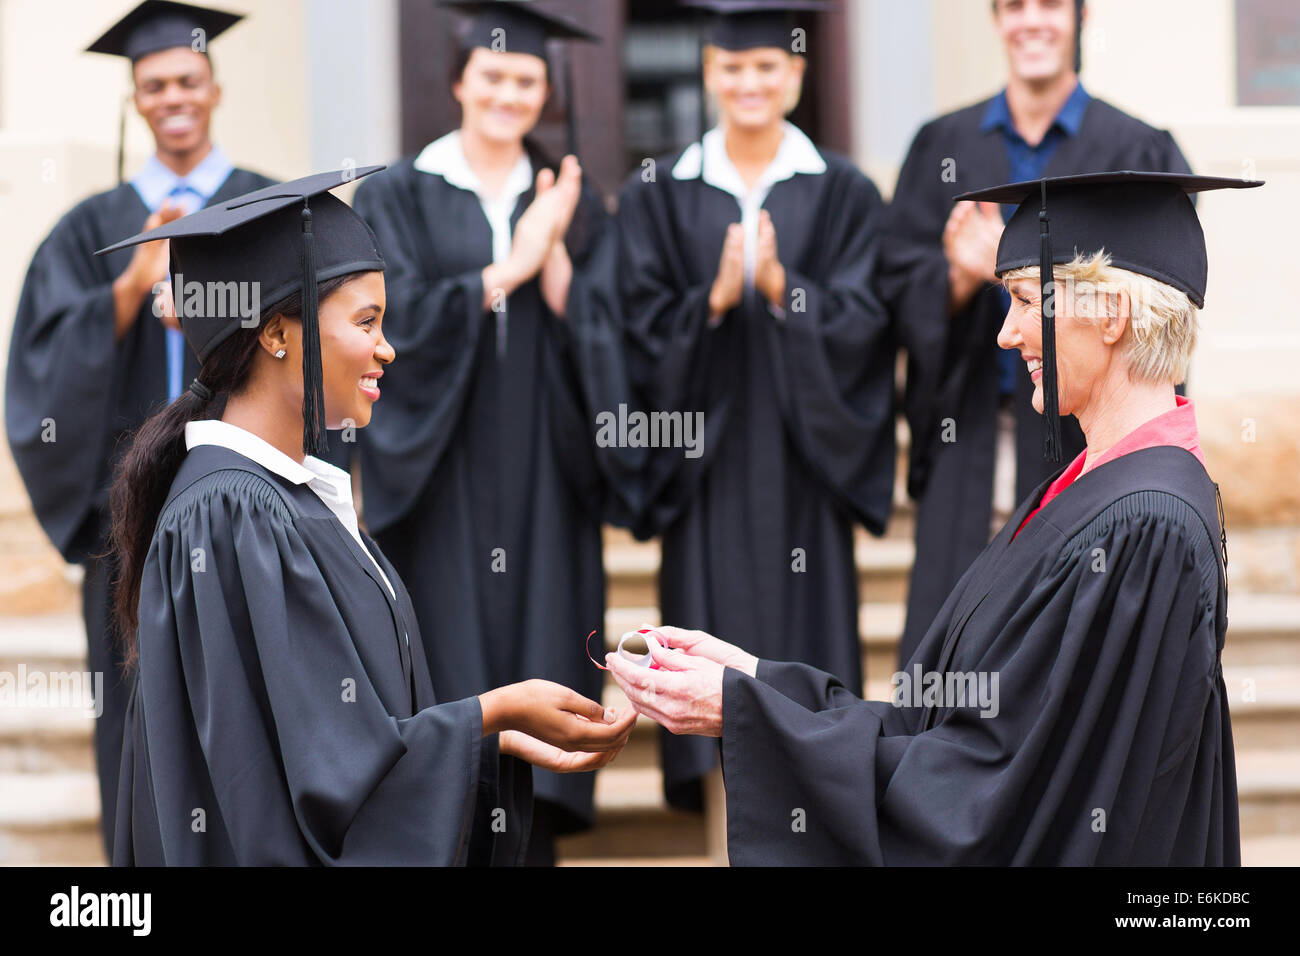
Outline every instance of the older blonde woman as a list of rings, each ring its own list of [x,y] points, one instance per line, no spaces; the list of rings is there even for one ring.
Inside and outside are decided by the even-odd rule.
[[[1215,486],[1204,470],[1191,403],[1174,395],[1187,367],[1206,280],[1205,242],[1188,192],[1257,183],[1151,173],[1112,173],[1017,184],[958,197],[1020,204],[1000,240],[997,269],[1012,297],[999,344],[1020,350],[1035,380],[1034,408],[1076,415],[1088,439],[1085,452],[1029,496],[954,589],[887,701],[860,701],[841,682],[804,664],[763,661],[704,633],[662,628],[669,649],[654,651],[660,670],[639,669],[613,654],[608,663],[634,705],[674,732],[721,736],[732,863],[1238,864],[1237,800],[1231,731],[1220,660],[1226,625],[1226,597]],[[1057,310],[1043,308],[1042,262],[1052,262]]]

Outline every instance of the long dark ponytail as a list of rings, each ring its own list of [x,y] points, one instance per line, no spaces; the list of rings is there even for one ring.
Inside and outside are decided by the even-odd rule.
[[[129,447],[117,467],[110,493],[111,523],[110,553],[117,571],[113,584],[112,609],[116,633],[123,649],[126,668],[134,668],[139,652],[136,638],[141,577],[156,524],[175,477],[186,455],[185,427],[190,421],[222,418],[228,399],[244,390],[251,372],[262,325],[276,313],[290,319],[301,318],[302,296],[299,291],[264,309],[256,327],[242,327],[219,345],[204,361],[197,380],[212,397],[202,397],[193,389],[185,389],[175,401],[146,420],[129,439]],[[320,283],[317,290],[319,303],[357,274],[349,274]]]

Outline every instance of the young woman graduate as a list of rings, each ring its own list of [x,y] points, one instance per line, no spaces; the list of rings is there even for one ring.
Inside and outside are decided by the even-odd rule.
[[[365,522],[411,587],[438,695],[453,699],[526,677],[546,677],[598,698],[602,679],[584,654],[583,637],[603,625],[605,590],[600,526],[603,517],[627,523],[634,472],[617,470],[621,449],[596,447],[596,415],[626,402],[620,325],[606,276],[616,249],[611,224],[597,193],[583,184],[577,159],[568,155],[557,172],[528,138],[553,87],[546,58],[547,39],[591,40],[595,37],[541,10],[515,3],[448,3],[471,15],[450,86],[462,109],[462,125],[359,187],[354,206],[374,230],[388,258],[389,338],[405,358],[384,381],[389,396],[360,440]],[[590,827],[594,816],[592,775],[535,774],[534,863],[553,862],[552,835]]]
[[[916,548],[898,664],[905,666],[955,583],[996,532],[1013,506],[1057,468],[1040,454],[1038,415],[1029,403],[1034,388],[1019,356],[997,346],[996,335],[1010,303],[993,275],[998,237],[1013,207],[952,202],[957,193],[997,183],[1104,170],[1140,169],[1189,174],[1190,169],[1172,136],[1087,93],[1080,80],[1082,34],[1087,12],[1083,0],[991,0],[993,23],[1004,46],[1008,68],[1007,86],[995,95],[927,123],[918,132],[905,159],[882,230],[878,287],[909,357],[904,407],[910,431],[908,492],[916,501]],[[1071,458],[1085,445],[1078,423],[1068,417],[1061,422],[1064,457]],[[997,451],[1004,441],[1014,452],[1004,456]],[[1003,475],[999,461],[1014,462]]]
[[[128,182],[122,182],[120,149],[117,187],[82,201],[62,218],[38,248],[26,274],[13,327],[5,386],[5,429],[15,461],[43,530],[66,561],[83,565],[82,605],[90,670],[104,675],[100,714],[95,723],[95,755],[101,790],[101,828],[109,858],[128,684],[123,677],[111,620],[108,495],[112,466],[124,447],[122,439],[160,406],[175,398],[198,367],[176,328],[168,328],[153,309],[155,287],[168,273],[165,244],[149,244],[96,259],[94,251],[121,236],[172,221],[186,212],[268,185],[273,180],[235,166],[210,137],[211,116],[222,97],[208,53],[194,48],[196,34],[211,42],[243,17],[179,3],[145,0],[95,41],[87,51],[130,60],[134,108],[150,127],[156,152]]]
[[[848,159],[818,148],[785,117],[798,100],[805,59],[790,52],[796,37],[792,11],[823,8],[827,4],[731,2],[695,3],[715,12],[703,51],[704,82],[720,113],[720,124],[679,154],[656,159],[652,176],[643,169],[631,177],[620,200],[622,302],[629,341],[629,369],[644,409],[703,416],[702,454],[688,456],[681,447],[655,450],[643,483],[645,510],[639,536],[663,535],[658,597],[663,619],[726,633],[759,656],[809,660],[856,689],[862,685],[853,523],[881,534],[890,508],[894,472],[893,359],[884,312],[870,292],[883,204],[875,187]],[[662,741],[666,797],[677,808],[700,807],[702,778],[719,764],[713,741],[664,735]]]
[[[671,650],[654,653],[663,670],[640,669],[612,654],[607,662],[634,705],[675,732],[721,736],[732,863],[1237,865],[1240,858],[1237,794],[1229,706],[1220,663],[1226,629],[1225,542],[1216,506],[1217,488],[1204,470],[1192,405],[1174,391],[1185,375],[1207,279],[1204,236],[1188,193],[1259,182],[1128,171],[1019,183],[959,197],[1019,204],[1000,240],[996,268],[1013,299],[998,342],[1021,353],[1035,385],[1034,407],[1044,414],[1049,446],[1059,444],[1059,413],[1077,416],[1088,446],[1064,471],[1039,485],[961,579],[931,626],[890,702],[860,700],[840,680],[805,664],[764,661],[704,633],[664,629]]]
[[[539,680],[438,704],[411,600],[397,571],[357,525],[347,473],[320,460],[327,426],[365,425],[394,352],[382,333],[385,263],[365,221],[325,191],[379,167],[324,174],[247,194],[108,248],[168,237],[173,275],[190,291],[176,299],[182,328],[202,367],[183,397],[141,427],[113,485],[114,548],[122,570],[116,616],[139,669],[127,712],[115,864],[443,864],[520,862],[530,825],[531,777],[519,758],[556,772],[593,769],[618,754],[636,715],[615,715],[567,688]],[[261,309],[229,310],[216,291],[257,290]]]

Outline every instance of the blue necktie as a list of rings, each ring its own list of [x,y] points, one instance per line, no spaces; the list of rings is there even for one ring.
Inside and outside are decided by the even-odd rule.
[[[167,327],[166,332],[166,359],[168,398],[169,404],[177,399],[183,390],[184,358],[185,343],[183,333]],[[201,206],[202,197],[185,182],[181,181],[169,192],[169,197],[182,207],[187,215],[197,207],[190,198],[198,199]]]

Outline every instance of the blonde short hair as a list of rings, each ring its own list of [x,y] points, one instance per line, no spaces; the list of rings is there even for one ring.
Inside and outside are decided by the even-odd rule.
[[[1153,278],[1111,265],[1111,256],[1104,249],[1092,255],[1077,255],[1071,262],[1053,266],[1053,276],[1058,292],[1071,295],[1078,316],[1097,316],[1099,303],[1107,302],[1108,296],[1122,289],[1130,294],[1131,315],[1119,344],[1127,349],[1130,379],[1136,382],[1182,384],[1185,380],[1198,333],[1197,308],[1185,293]],[[1039,277],[1038,267],[1026,267],[1008,271],[1001,278],[1003,285],[1018,279]]]

